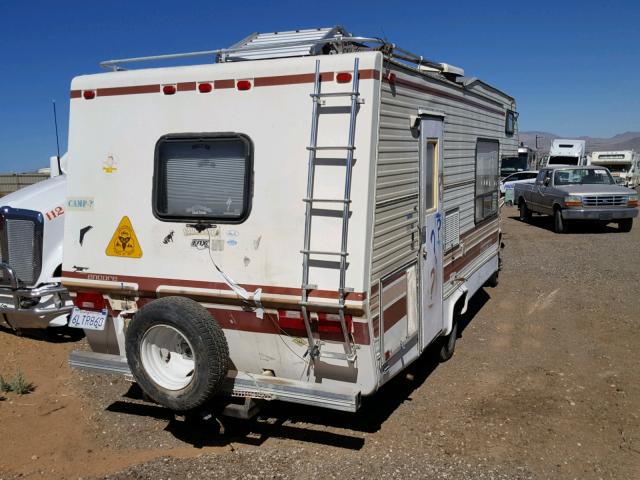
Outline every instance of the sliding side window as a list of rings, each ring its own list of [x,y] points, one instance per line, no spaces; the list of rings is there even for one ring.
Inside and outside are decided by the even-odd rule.
[[[161,138],[156,145],[153,201],[154,213],[160,220],[191,222],[202,221],[220,223],[239,223],[245,220],[249,214],[251,201],[253,147],[248,137],[238,134],[168,135]]]
[[[476,148],[475,209],[475,221],[477,223],[497,213],[498,209],[499,190],[499,142],[496,140],[478,139]]]

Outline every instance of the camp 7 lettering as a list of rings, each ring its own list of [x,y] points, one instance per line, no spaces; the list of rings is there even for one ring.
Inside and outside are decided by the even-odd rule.
[[[62,206],[58,206],[52,210],[45,213],[45,217],[50,221],[64,214],[64,210]]]

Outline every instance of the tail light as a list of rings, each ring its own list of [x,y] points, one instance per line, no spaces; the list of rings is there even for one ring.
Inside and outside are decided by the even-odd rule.
[[[238,90],[243,91],[250,90],[252,85],[250,80],[238,80],[236,84]]]
[[[164,85],[162,89],[163,93],[166,95],[171,95],[175,94],[177,90],[175,85]]]
[[[199,84],[198,85],[198,89],[200,93],[208,93],[212,91],[213,87],[212,83],[204,82]]]
[[[75,306],[81,309],[88,310],[94,310],[99,311],[105,308],[106,303],[101,293],[87,292],[78,292],[74,300]]]
[[[351,81],[352,79],[352,74],[348,72],[339,72],[341,73],[337,73],[336,78],[337,83],[347,83]]]

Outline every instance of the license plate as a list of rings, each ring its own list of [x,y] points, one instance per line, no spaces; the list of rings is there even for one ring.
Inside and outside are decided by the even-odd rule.
[[[602,220],[611,220],[613,217],[614,216],[610,213],[602,213],[599,215],[599,219]]]
[[[69,326],[75,328],[94,330],[104,330],[107,317],[107,308],[100,311],[82,310],[83,309],[74,308],[69,321]]]

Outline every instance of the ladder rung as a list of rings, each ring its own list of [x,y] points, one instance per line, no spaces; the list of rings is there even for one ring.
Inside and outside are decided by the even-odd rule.
[[[324,150],[355,150],[355,146],[324,146],[320,147],[316,146],[309,146],[308,145],[307,150],[313,150],[317,151]]]
[[[300,251],[300,252],[304,254],[315,255],[329,255],[344,256],[348,256],[348,252],[342,252],[326,251],[308,250],[304,249]]]
[[[303,202],[316,203],[340,203],[344,204],[347,203],[351,203],[351,200],[341,199],[330,199],[310,198],[302,198]]]
[[[338,359],[343,360],[352,361],[356,358],[355,352],[349,354],[337,352],[334,352],[320,351],[319,357],[323,358]]]
[[[358,92],[336,92],[332,93],[317,93],[319,94],[313,93],[309,95],[312,97],[317,98],[330,97],[351,96],[358,96],[361,94]]]

